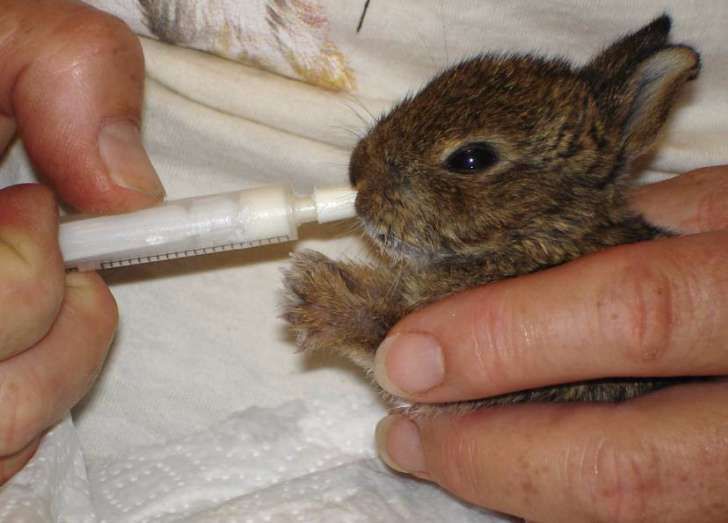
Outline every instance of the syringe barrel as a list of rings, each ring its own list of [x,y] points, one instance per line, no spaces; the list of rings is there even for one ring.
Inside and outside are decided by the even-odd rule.
[[[297,223],[294,195],[288,186],[269,186],[261,188],[168,202],[159,206],[125,214],[81,219],[63,223],[58,234],[65,265],[68,269],[92,270],[195,255],[293,240],[297,238]]]

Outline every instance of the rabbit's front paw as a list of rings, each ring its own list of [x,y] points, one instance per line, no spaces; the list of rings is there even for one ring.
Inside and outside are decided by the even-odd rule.
[[[320,253],[308,250],[295,254],[292,258],[291,267],[284,272],[285,299],[283,317],[291,326],[296,335],[299,347],[305,350],[315,350],[324,349],[344,353],[366,368],[371,368],[374,353],[386,330],[371,313],[376,306],[366,287],[366,282],[359,279],[363,267],[333,261]]]

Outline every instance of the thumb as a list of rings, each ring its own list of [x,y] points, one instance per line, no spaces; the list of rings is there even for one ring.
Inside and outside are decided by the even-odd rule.
[[[163,198],[162,186],[142,146],[139,128],[144,76],[143,56],[138,40],[120,20],[77,2],[52,0],[10,0],[3,5],[4,14],[0,19],[0,34],[7,35],[0,44],[0,55],[3,61],[3,74],[0,78],[0,118],[14,120],[33,164],[66,202],[85,212],[116,212],[150,205]]]

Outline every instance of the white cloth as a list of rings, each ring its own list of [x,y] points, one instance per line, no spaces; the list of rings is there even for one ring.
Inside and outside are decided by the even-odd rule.
[[[371,431],[385,410],[360,372],[344,362],[296,353],[276,312],[280,272],[291,249],[311,246],[333,256],[356,255],[361,245],[343,226],[307,227],[299,243],[135,267],[105,274],[121,309],[121,324],[109,360],[96,386],[72,415],[46,436],[34,460],[0,491],[0,521],[135,522],[267,521],[276,522],[443,521],[488,522],[497,516],[462,504],[435,487],[393,474],[376,461]],[[481,0],[372,0],[360,32],[356,32],[364,0],[259,0],[248,2],[217,0],[158,0],[155,4],[182,17],[172,35],[185,45],[208,50],[226,58],[143,39],[148,72],[144,122],[145,142],[171,199],[287,180],[303,191],[316,183],[344,183],[349,150],[374,115],[419,86],[444,65],[483,50],[536,51],[582,62],[617,36],[647,22],[663,11],[665,2],[559,0],[546,2]],[[694,2],[669,2],[675,41],[691,43],[702,52],[703,72],[676,113],[648,170],[667,175],[704,165],[728,162],[728,2]],[[134,0],[97,0],[92,3],[124,17],[137,32],[153,37]],[[0,186],[33,178],[21,147],[16,145],[2,164]],[[286,8],[274,15],[288,20],[271,27],[271,10]],[[266,71],[230,59],[241,57]]]

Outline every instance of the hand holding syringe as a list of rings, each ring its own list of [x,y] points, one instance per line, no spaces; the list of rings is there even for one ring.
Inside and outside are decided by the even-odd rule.
[[[356,193],[348,187],[318,189],[309,197],[296,197],[289,187],[282,186],[265,187],[167,202],[159,206],[125,214],[79,219],[63,223],[60,228],[59,240],[66,268],[79,271],[105,269],[251,247],[288,241],[297,239],[297,227],[303,223],[316,221],[323,223],[355,216],[354,203]]]

